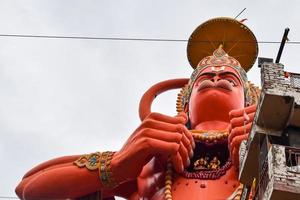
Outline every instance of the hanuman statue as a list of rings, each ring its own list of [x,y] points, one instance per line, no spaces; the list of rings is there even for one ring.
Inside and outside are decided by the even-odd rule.
[[[16,189],[17,195],[22,199],[113,199],[116,195],[130,200],[147,199],[154,200],[239,199],[241,187],[238,179],[239,161],[239,148],[242,141],[247,139],[255,113],[259,90],[247,80],[246,72],[251,68],[257,57],[258,51],[256,38],[246,25],[236,20],[229,18],[214,18],[200,25],[192,34],[188,42],[187,52],[189,61],[194,71],[189,79],[174,79],[161,82],[151,87],[142,97],[139,108],[141,121],[140,126],[133,132],[120,150],[116,152],[98,152],[82,155],[66,156],[50,160],[35,167],[25,174],[21,182]],[[177,101],[177,116],[171,116],[151,112],[151,104],[155,97],[161,93],[174,88],[181,88]]]

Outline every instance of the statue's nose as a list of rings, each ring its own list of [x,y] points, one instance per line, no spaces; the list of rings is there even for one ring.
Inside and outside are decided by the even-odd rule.
[[[221,80],[222,79],[218,76],[215,76],[210,80],[215,83]]]

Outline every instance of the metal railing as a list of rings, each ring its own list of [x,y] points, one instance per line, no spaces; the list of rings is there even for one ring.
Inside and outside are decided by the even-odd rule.
[[[264,194],[268,184],[270,180],[269,173],[268,174],[269,169],[268,162],[268,158],[267,155],[262,165],[260,173],[258,189],[259,199],[261,199],[262,198]]]
[[[300,74],[290,73],[290,82],[292,87],[296,88],[300,88]]]
[[[290,172],[296,173],[300,173],[300,149],[289,147],[285,147],[286,161],[287,170]]]

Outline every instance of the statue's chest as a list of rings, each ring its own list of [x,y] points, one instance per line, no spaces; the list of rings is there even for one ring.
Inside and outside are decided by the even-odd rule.
[[[215,180],[188,179],[181,177],[177,177],[179,178],[175,179],[171,189],[172,193],[173,200],[180,200],[185,199],[196,200],[200,199],[219,200],[223,199],[222,200],[226,199],[231,196],[232,193],[236,190],[239,185],[239,184],[238,180],[234,179],[230,179],[226,174],[224,176],[219,179]]]
[[[171,189],[172,199],[175,200],[182,200],[187,199],[191,200],[206,199],[218,200],[219,199],[226,199],[238,188],[239,184],[233,169],[229,169],[225,175],[220,178],[216,180],[187,179],[181,176],[174,176]],[[140,199],[161,200],[165,200],[164,191],[165,182],[164,173],[157,173],[150,176],[139,180],[139,192]]]

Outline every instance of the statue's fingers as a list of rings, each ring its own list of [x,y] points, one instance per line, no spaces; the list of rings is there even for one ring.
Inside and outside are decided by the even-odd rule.
[[[185,146],[184,146],[182,142],[181,143],[179,149],[180,150],[178,150],[182,160],[183,165],[186,167],[188,167],[190,163],[190,161],[188,151]]]
[[[151,138],[145,138],[142,143],[143,144],[140,144],[144,146],[143,151],[145,151],[147,153],[154,155],[158,154],[167,155],[176,155],[179,149],[180,145],[180,144],[173,142],[166,142],[164,141]]]
[[[189,140],[188,139],[184,134],[173,132],[164,131],[153,129],[149,129],[147,128],[142,131],[141,135],[146,138],[151,138],[164,141],[167,142],[175,142],[179,144],[180,143],[182,147],[180,148],[181,156],[184,157],[183,162],[185,163],[185,167],[189,160],[189,157],[193,156],[193,152],[192,147]]]
[[[239,166],[239,152],[237,148],[234,148],[232,154],[232,160],[233,164],[237,169]]]
[[[189,141],[189,142],[192,146],[193,150],[195,147],[195,142],[191,132],[184,126],[178,126],[179,131],[183,132],[186,137]]]
[[[179,114],[174,117],[181,117],[182,118],[183,117],[185,119],[184,124],[186,124],[188,120],[188,115],[184,112],[180,112]]]
[[[230,121],[231,126],[234,127],[243,126],[245,122],[247,124],[252,122],[254,118],[255,113],[251,113],[249,114],[248,114],[245,116],[238,117],[234,118],[233,117]],[[247,115],[248,119],[246,117]]]
[[[184,133],[182,135],[181,143],[182,142],[184,146],[187,150],[188,154],[190,158],[193,156],[193,150],[192,145],[190,141]]]
[[[182,173],[184,169],[184,165],[183,164],[182,159],[179,152],[176,152],[178,153],[172,156],[171,157],[171,161],[172,159],[173,166],[176,172],[181,173]]]
[[[243,116],[244,112],[244,107],[243,109],[239,109],[230,111],[229,114],[229,118],[231,119]]]
[[[144,128],[149,128],[161,130],[173,132],[179,132],[178,126],[179,127],[184,127],[184,125],[179,123],[175,124],[170,123],[156,120],[152,119],[147,119],[143,121],[141,127],[140,125],[139,129]]]
[[[244,121],[247,122],[251,121],[250,120],[250,119],[247,113],[244,113],[243,118],[244,116]]]
[[[229,134],[232,130],[232,128],[231,124],[229,124],[228,128]]]
[[[155,129],[147,128],[146,128],[142,130],[140,135],[138,136],[145,138],[151,138],[164,141],[167,142],[174,142],[179,144],[181,142],[183,135],[179,133],[175,132],[172,132]]]
[[[252,123],[250,123],[246,125],[244,126],[246,127],[242,126],[233,128],[230,133],[228,137],[228,143],[230,144],[233,140],[236,137],[240,135],[247,134],[249,133],[251,129]]]
[[[244,115],[244,113],[248,114],[253,113],[255,113],[256,109],[256,105],[253,105],[240,109],[230,111],[229,114],[230,119],[233,118],[240,117]]]
[[[154,113],[150,113],[145,120],[150,119],[158,121],[160,121],[173,124],[185,124],[187,122],[187,118],[182,114],[183,115],[174,116],[176,117],[168,116],[160,113],[152,112]]]
[[[257,105],[255,104],[253,105],[252,105],[245,107],[245,111],[247,114],[252,113],[254,112],[255,114],[257,107]]]
[[[236,148],[239,149],[240,145],[243,140],[247,139],[249,134],[243,134],[245,135],[241,135],[234,137],[234,138],[230,144],[230,149],[234,150],[232,149]]]

